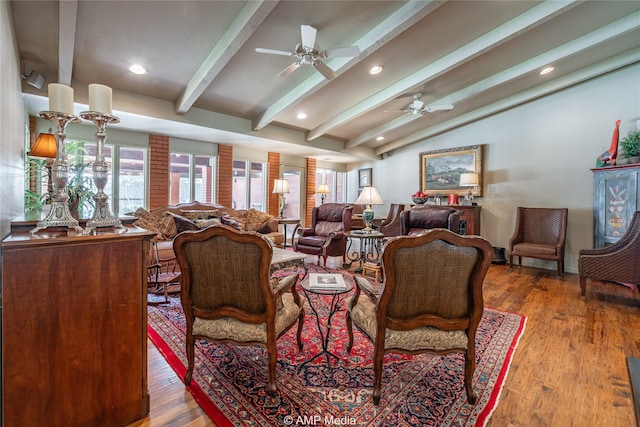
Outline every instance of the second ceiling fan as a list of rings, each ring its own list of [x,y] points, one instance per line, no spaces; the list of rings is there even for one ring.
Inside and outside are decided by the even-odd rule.
[[[425,106],[425,102],[421,101],[422,93],[415,93],[413,96],[413,100],[408,106],[401,110],[393,111],[384,111],[387,112],[402,112],[407,113],[404,115],[413,115],[422,116],[426,113],[432,113],[438,111],[447,111],[452,109],[455,107],[451,104],[443,104],[437,105]]]
[[[302,65],[311,65],[321,73],[326,79],[331,80],[337,76],[335,72],[322,61],[321,59],[339,57],[354,57],[360,54],[360,49],[356,46],[341,47],[319,51],[315,49],[315,45],[317,30],[313,27],[309,25],[301,25],[301,43],[297,44],[294,52],[262,48],[255,48],[256,52],[270,54],[289,56],[294,56],[298,59],[277,75],[281,77],[286,77]]]

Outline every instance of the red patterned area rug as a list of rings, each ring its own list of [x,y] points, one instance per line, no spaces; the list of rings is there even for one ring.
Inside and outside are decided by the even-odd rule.
[[[294,327],[278,341],[277,396],[269,397],[267,387],[266,351],[258,347],[238,347],[231,345],[218,345],[200,340],[196,345],[196,366],[189,390],[206,413],[220,426],[300,426],[304,425],[407,426],[484,426],[496,406],[515,350],[525,328],[526,318],[522,315],[486,308],[480,324],[477,337],[477,365],[473,382],[478,398],[475,406],[467,404],[463,382],[465,358],[457,354],[444,356],[424,355],[413,356],[390,354],[385,356],[382,395],[379,407],[374,406],[371,398],[373,381],[372,357],[373,349],[370,341],[354,328],[354,346],[350,354],[346,352],[347,334],[343,310],[333,317],[329,348],[340,360],[317,357],[308,363],[303,364],[322,350],[315,317],[301,289],[301,296],[307,305],[303,332],[304,346],[302,353],[297,350]],[[186,371],[185,338],[185,321],[179,298],[172,296],[168,305],[148,307],[148,336],[182,379]],[[312,300],[322,317],[329,313],[328,301]],[[311,265],[310,272],[337,272]],[[345,274],[345,280],[353,280],[351,275]]]

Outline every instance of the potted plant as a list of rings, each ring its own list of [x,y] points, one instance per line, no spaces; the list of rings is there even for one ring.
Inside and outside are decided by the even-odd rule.
[[[618,164],[631,164],[640,162],[639,149],[640,131],[635,131],[630,133],[620,141],[620,145],[623,150],[623,159],[619,159]]]

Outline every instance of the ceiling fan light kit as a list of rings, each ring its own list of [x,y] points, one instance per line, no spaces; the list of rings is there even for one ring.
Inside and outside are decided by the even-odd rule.
[[[264,48],[256,48],[255,51],[259,53],[271,54],[285,56],[294,56],[298,59],[278,74],[279,77],[286,77],[303,65],[311,65],[328,80],[335,78],[337,74],[321,60],[324,59],[338,57],[354,57],[360,55],[360,49],[356,46],[352,46],[336,48],[321,51],[315,50],[315,45],[317,30],[313,27],[309,25],[301,25],[301,43],[297,44],[294,52]]]

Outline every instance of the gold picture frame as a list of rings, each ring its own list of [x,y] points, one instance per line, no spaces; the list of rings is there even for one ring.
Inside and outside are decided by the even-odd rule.
[[[472,188],[473,197],[482,197],[482,145],[476,145],[463,147],[423,152],[419,154],[420,169],[420,180],[419,187],[421,191],[430,195],[445,195],[452,194],[465,195],[469,189],[460,185],[460,174],[465,173],[478,173],[478,185]]]

